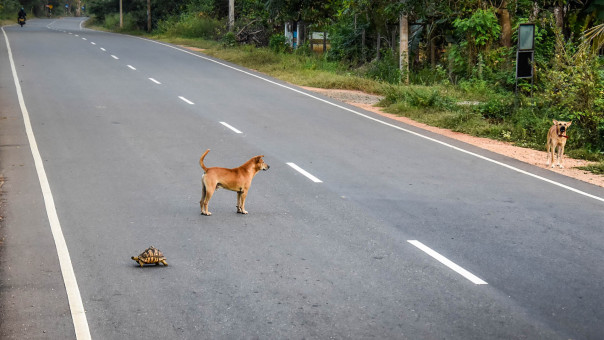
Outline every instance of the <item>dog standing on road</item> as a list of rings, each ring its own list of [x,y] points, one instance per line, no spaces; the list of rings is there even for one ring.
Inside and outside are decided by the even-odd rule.
[[[199,162],[205,173],[202,178],[202,197],[200,202],[201,214],[208,216],[212,214],[208,211],[208,203],[214,192],[219,188],[223,188],[237,192],[237,212],[243,214],[249,214],[245,209],[245,202],[253,177],[261,170],[268,170],[270,166],[263,161],[264,155],[255,156],[237,168],[230,169],[218,167],[207,168],[203,162],[204,158],[211,149],[207,149],[201,157]]]
[[[549,129],[547,137],[547,147],[548,159],[547,166],[554,168],[554,156],[556,148],[558,148],[557,157],[558,166],[563,169],[563,155],[566,142],[568,137],[567,134],[568,127],[573,123],[569,122],[553,120],[553,126]]]

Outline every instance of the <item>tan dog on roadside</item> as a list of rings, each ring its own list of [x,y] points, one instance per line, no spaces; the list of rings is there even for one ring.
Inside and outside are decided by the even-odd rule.
[[[567,139],[567,132],[568,128],[573,122],[569,122],[553,120],[553,126],[549,129],[547,137],[547,149],[548,157],[547,166],[554,168],[554,155],[557,147],[557,160],[559,168],[563,168],[563,158],[564,150]]]
[[[202,155],[199,162],[205,173],[202,178],[202,197],[200,202],[201,214],[208,216],[212,214],[208,211],[208,204],[211,197],[218,188],[223,188],[237,192],[237,212],[243,214],[249,214],[245,209],[245,202],[253,177],[261,170],[268,170],[270,166],[263,161],[264,155],[256,156],[252,158],[239,167],[231,169],[216,167],[207,168],[203,162],[204,158],[211,149],[207,149]]]

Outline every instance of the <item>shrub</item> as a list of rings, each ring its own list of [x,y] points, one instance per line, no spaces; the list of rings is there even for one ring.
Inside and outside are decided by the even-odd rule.
[[[270,37],[269,42],[269,48],[276,53],[283,53],[289,50],[289,45],[287,44],[287,40],[285,36],[282,34],[275,34]]]
[[[221,42],[223,47],[233,47],[237,46],[237,41],[235,33],[232,32],[228,32],[222,37]]]
[[[122,31],[133,31],[137,29],[137,23],[135,18],[129,13],[123,14],[123,28],[120,29],[120,18],[118,13],[114,13],[105,16],[103,27],[109,30]]]
[[[511,101],[509,96],[497,95],[499,96],[493,96],[485,102],[479,104],[473,108],[474,112],[481,114],[484,118],[501,122],[512,114],[514,110],[514,104],[512,99]]]
[[[401,79],[401,74],[400,70],[398,66],[398,59],[396,55],[389,49],[383,51],[382,59],[374,61],[370,64],[369,68],[366,73],[366,76],[372,79],[380,81],[384,81],[393,84],[398,84]]]
[[[165,20],[158,22],[157,30],[162,33],[172,36],[177,36],[187,38],[194,38],[215,39],[218,37],[218,33],[223,24],[218,20],[206,16],[202,14],[189,14],[191,13],[178,16],[173,16]]]
[[[412,87],[408,86],[391,86],[385,90],[385,98],[381,103],[381,105],[390,105],[396,103],[404,103],[409,106],[419,108],[435,108],[453,111],[457,109],[457,106],[454,99],[444,95],[436,88],[420,87],[416,86]]]

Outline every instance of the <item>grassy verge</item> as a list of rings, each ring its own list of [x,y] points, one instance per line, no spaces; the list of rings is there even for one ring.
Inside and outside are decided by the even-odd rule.
[[[170,43],[203,49],[203,53],[255,70],[297,85],[331,89],[358,90],[373,94],[381,95],[386,98],[379,104],[385,111],[410,118],[426,124],[472,135],[510,142],[516,145],[545,151],[546,134],[553,118],[548,111],[540,109],[532,98],[516,98],[512,93],[494,90],[487,83],[478,80],[465,82],[457,85],[434,85],[430,86],[416,85],[394,85],[367,78],[363,70],[353,69],[349,65],[330,61],[321,56],[302,53],[277,53],[267,48],[258,48],[251,46],[225,47],[222,43],[211,40],[177,37],[166,34],[142,34],[146,37]],[[570,157],[600,162],[600,164],[583,170],[601,174],[604,167],[604,154],[568,143],[566,151]],[[578,129],[570,128],[570,141],[577,141]],[[141,34],[134,32],[126,32],[132,34]]]

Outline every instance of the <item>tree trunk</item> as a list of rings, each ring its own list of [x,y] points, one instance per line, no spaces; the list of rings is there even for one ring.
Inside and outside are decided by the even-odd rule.
[[[510,14],[507,8],[507,0],[503,0],[502,8],[499,11],[500,16],[499,18],[502,29],[501,34],[501,42],[504,47],[511,47],[511,23]]]
[[[366,37],[366,33],[365,29],[362,30],[361,43],[361,49],[362,61],[364,62],[366,61],[365,44]]]
[[[380,45],[381,39],[381,35],[378,31],[377,35],[376,50],[376,60],[380,60],[381,56],[380,51],[381,47]]]
[[[434,68],[436,67],[436,49],[435,38],[431,38],[430,41],[430,55],[431,67]]]
[[[562,32],[564,25],[564,15],[563,8],[559,5],[554,8],[554,14],[556,23],[556,27],[558,27]]]
[[[409,56],[408,52],[409,34],[408,19],[405,14],[401,14],[400,19],[400,41],[399,45],[400,53],[400,63],[401,79],[405,84],[409,84]]]

